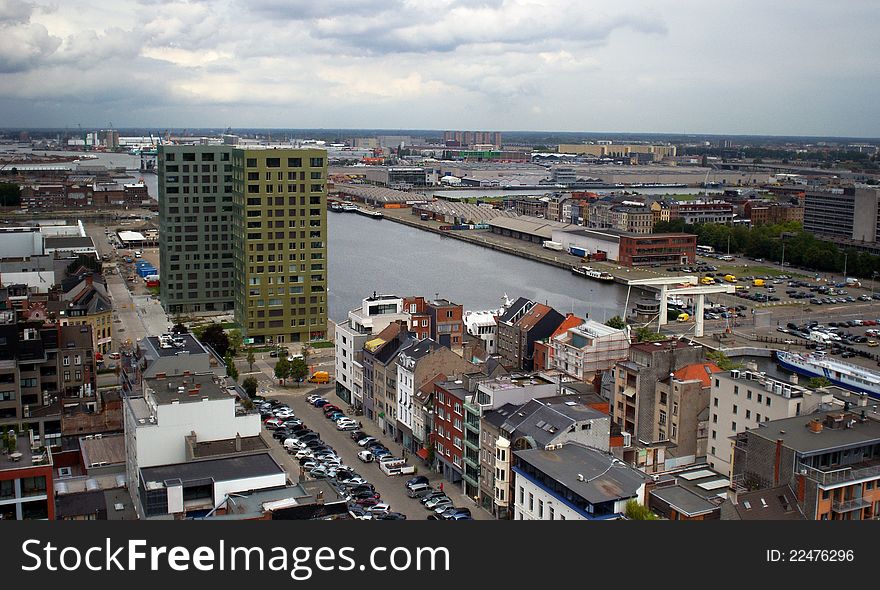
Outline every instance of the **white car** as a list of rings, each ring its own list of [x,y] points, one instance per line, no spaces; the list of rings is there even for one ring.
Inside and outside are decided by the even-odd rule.
[[[308,403],[312,404],[317,400],[322,398],[322,396],[315,394],[311,394],[306,398],[308,402]]]
[[[391,507],[389,504],[381,502],[370,507],[366,508],[366,511],[374,515],[382,514],[386,514],[391,512]]]
[[[373,462],[374,458],[373,454],[367,450],[363,450],[365,451],[360,451],[357,455],[359,460],[366,463]]]
[[[313,457],[313,453],[311,449],[305,448],[297,448],[294,454],[294,459],[301,459],[309,457],[309,458]]]
[[[344,430],[354,430],[360,427],[356,421],[348,419],[340,419],[336,424],[336,428],[341,431]]]
[[[377,441],[378,439],[374,437],[368,436],[360,440],[357,444],[362,447],[363,447],[370,443],[370,442]]]

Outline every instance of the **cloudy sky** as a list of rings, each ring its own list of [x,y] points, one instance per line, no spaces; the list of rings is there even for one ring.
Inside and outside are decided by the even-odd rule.
[[[724,2],[697,0],[299,0],[0,0],[0,126],[77,126],[234,127],[483,129],[579,131],[880,136],[880,115],[877,108],[880,85],[880,3],[875,0],[732,0]]]

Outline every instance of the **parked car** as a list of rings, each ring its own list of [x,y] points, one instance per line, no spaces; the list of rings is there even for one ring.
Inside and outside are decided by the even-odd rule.
[[[391,507],[388,503],[380,502],[368,508],[367,511],[374,515],[387,514],[391,512]]]
[[[452,505],[452,501],[444,494],[428,499],[424,504],[426,509],[432,510],[443,503],[443,502],[447,502],[450,507]]]
[[[418,483],[407,487],[407,496],[411,498],[417,498],[428,493],[434,489],[426,483]]]
[[[412,490],[414,485],[421,484],[428,485],[429,481],[427,477],[422,475],[418,475],[408,479],[404,484],[407,489]]]
[[[408,518],[404,514],[397,512],[386,512],[388,513],[379,514],[374,517],[375,520],[405,520]],[[376,513],[371,512],[372,515]]]
[[[447,498],[445,499],[441,499],[434,503],[430,509],[434,512],[439,515],[449,508],[453,507],[453,503],[451,499]]]
[[[366,447],[366,445],[372,442],[379,442],[376,438],[371,436],[367,436],[358,441],[358,445],[362,447]]]
[[[350,438],[356,442],[368,436],[367,434],[360,430],[357,430],[350,433]]]
[[[360,461],[367,463],[374,461],[374,456],[369,450],[366,450],[358,452],[357,456]]]

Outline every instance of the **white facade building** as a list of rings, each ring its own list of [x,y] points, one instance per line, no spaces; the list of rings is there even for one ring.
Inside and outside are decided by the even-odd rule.
[[[504,313],[505,309],[499,310],[477,311],[465,311],[463,319],[467,333],[472,336],[482,340],[484,348],[488,354],[495,354],[497,351],[497,327],[496,318]]]
[[[588,319],[578,326],[570,328],[564,333],[550,339],[551,355],[551,366],[579,380],[591,377],[596,372],[610,369],[618,362],[628,359],[629,343],[625,330],[612,328],[596,321]]]
[[[831,393],[824,393],[772,378],[763,373],[747,370],[734,370],[713,375],[710,397],[708,429],[709,433],[707,459],[710,467],[729,477],[733,450],[731,437],[748,429],[757,428],[762,423],[811,413],[822,410],[831,410],[835,405],[842,406]]]

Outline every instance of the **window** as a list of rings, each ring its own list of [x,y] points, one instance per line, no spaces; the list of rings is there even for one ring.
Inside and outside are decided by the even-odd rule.
[[[548,519],[550,520],[554,520],[555,518],[554,513],[554,509],[552,506],[548,506]]]
[[[747,409],[745,415],[746,419],[750,419],[751,415],[751,411]]]
[[[718,398],[713,398],[713,407],[718,407]]]
[[[738,408],[736,404],[734,404],[732,409],[732,413],[735,414],[739,413],[738,412]]]
[[[538,502],[538,517],[539,519],[543,519],[544,511],[544,503],[541,499]]]
[[[288,158],[287,166],[290,167],[295,167],[297,168],[302,167],[302,158]],[[295,180],[295,175],[294,178]]]
[[[320,157],[316,158],[310,158],[310,166],[313,167],[322,167],[324,164],[324,159]]]
[[[276,168],[280,167],[280,158],[267,158],[266,161],[266,166],[270,168]]]
[[[246,162],[246,166],[249,167],[255,167],[257,166],[257,162],[256,158],[247,158]]]
[[[529,493],[529,501],[528,505],[529,511],[533,511],[534,509],[534,498],[532,493]]]
[[[666,412],[661,410],[659,414],[659,423],[661,426],[666,425],[667,421],[667,416]]]
[[[737,430],[737,426],[736,422],[732,422],[732,426],[731,427],[732,431],[736,432]]]

